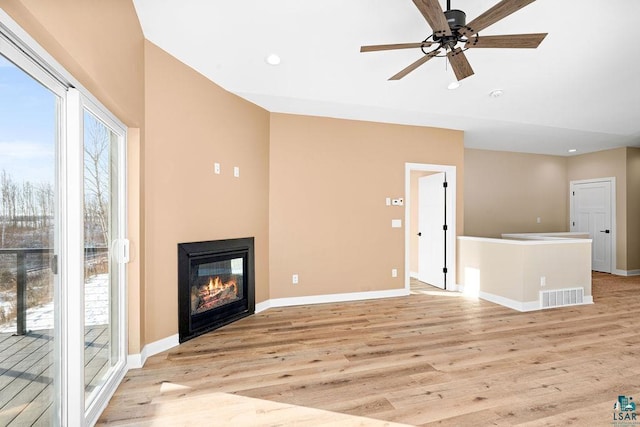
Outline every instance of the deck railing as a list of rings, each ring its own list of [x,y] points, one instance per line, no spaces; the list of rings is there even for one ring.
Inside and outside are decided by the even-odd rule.
[[[52,253],[54,249],[48,248],[0,248],[0,255],[16,255],[16,335],[24,335],[28,332],[26,327],[27,319],[27,273],[30,272],[46,270],[50,268],[56,271],[57,267],[51,257],[46,258],[42,256],[39,263],[28,267],[27,259],[27,255],[32,254],[39,254],[43,255]],[[102,248],[90,247],[85,249],[85,260],[95,258],[108,251],[108,248]]]

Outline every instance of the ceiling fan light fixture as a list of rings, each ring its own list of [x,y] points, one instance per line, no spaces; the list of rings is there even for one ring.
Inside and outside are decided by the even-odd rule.
[[[493,98],[497,98],[501,97],[504,93],[503,90],[499,89],[498,89],[491,91],[489,94],[489,96]]]
[[[457,81],[452,81],[447,87],[447,89],[452,90],[458,89],[460,87],[460,83]]]
[[[577,152],[577,149],[573,148],[568,150],[569,153],[573,153]]]
[[[276,54],[269,54],[265,59],[266,63],[273,66],[279,65],[281,62],[281,58]]]

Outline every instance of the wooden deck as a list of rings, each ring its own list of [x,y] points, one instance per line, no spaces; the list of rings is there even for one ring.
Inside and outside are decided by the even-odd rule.
[[[640,336],[637,323],[640,316],[640,277],[627,278],[596,274],[593,283],[595,304],[522,313],[491,303],[434,290],[405,297],[378,300],[269,309],[192,340],[166,352],[149,358],[144,368],[129,371],[98,423],[104,425],[156,426],[189,425],[246,426],[289,425],[303,426],[334,425],[384,425],[384,421],[418,425],[484,426],[547,425],[611,426],[613,406],[619,394],[640,399]]]
[[[46,426],[51,425],[52,395],[53,391],[53,330],[32,331],[24,335],[0,334],[0,426]],[[102,372],[107,366],[109,356],[108,339],[108,328],[104,326],[94,326],[86,329],[85,338],[85,373],[87,385],[84,392],[89,394],[100,380]]]

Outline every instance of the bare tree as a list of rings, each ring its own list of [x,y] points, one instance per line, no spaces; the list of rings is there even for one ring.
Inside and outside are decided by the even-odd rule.
[[[46,182],[44,183],[40,183],[36,188],[36,202],[38,206],[38,212],[37,216],[40,222],[38,227],[43,228],[48,227],[48,219],[53,217],[54,193],[52,185]]]
[[[109,225],[109,174],[111,131],[103,124],[91,116],[85,119],[85,142],[84,146],[85,158],[84,166],[85,176],[84,182],[85,188],[85,228],[91,236],[90,228],[97,226],[100,232],[100,238],[93,241],[94,244],[102,244],[106,245],[108,241]]]
[[[3,169],[0,178],[0,190],[2,194],[2,211],[3,221],[9,223],[13,226],[16,226],[17,220],[16,216],[17,194],[17,186],[13,181],[10,175]]]

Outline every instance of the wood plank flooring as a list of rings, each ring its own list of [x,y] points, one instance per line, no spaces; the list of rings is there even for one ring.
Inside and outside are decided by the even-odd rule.
[[[409,296],[391,299],[270,309],[192,340],[169,351],[149,358],[144,368],[129,372],[100,419],[100,425],[214,425],[218,426],[335,425],[388,425],[392,422],[419,426],[435,423],[454,426],[554,426],[559,425],[612,426],[613,405],[619,394],[640,398],[640,335],[637,330],[640,313],[640,277],[619,277],[596,273],[592,284],[595,304],[521,313],[491,303],[423,286]]]

